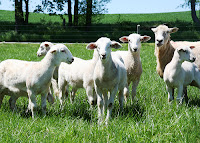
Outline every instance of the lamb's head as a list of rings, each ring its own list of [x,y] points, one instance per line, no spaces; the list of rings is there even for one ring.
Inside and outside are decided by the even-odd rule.
[[[178,28],[176,27],[172,28],[168,28],[168,26],[164,25],[159,25],[158,27],[150,29],[154,32],[155,36],[155,42],[156,46],[160,48],[161,47],[164,45],[166,45],[170,40],[170,34],[173,33],[177,32],[178,30]]]
[[[122,47],[121,44],[115,41],[111,41],[110,39],[105,37],[103,37],[99,38],[96,42],[89,43],[86,48],[91,50],[96,49],[97,49],[97,51],[99,55],[100,60],[105,61],[107,61],[109,58],[111,54],[111,48],[113,48],[117,49]]]
[[[190,62],[194,62],[196,58],[195,57],[192,52],[191,48],[194,48],[194,46],[189,46],[191,47],[187,46],[180,46],[182,47],[178,47],[175,52],[177,52],[174,54],[178,54],[179,61],[182,62],[186,61]]]
[[[138,52],[140,50],[141,46],[141,42],[145,42],[151,39],[151,38],[150,36],[146,36],[145,34],[145,36],[141,36],[138,34],[131,34],[128,36],[124,36],[119,39],[121,42],[128,42],[129,50],[131,50],[131,52]]]
[[[57,44],[53,46],[52,46],[48,53],[52,54],[55,59],[57,65],[58,63],[58,66],[61,62],[65,62],[69,64],[71,64],[74,60],[74,58],[71,53],[69,49],[63,44]]]
[[[38,57],[45,56],[50,49],[54,44],[50,42],[42,42],[40,45],[39,50],[38,48],[37,55]]]

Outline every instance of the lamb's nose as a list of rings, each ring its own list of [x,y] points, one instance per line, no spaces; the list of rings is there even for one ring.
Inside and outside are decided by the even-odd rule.
[[[71,61],[72,63],[74,60],[74,58],[72,58]]]
[[[102,55],[102,59],[106,59],[106,54],[102,54],[101,57]]]
[[[160,39],[162,40],[157,39],[158,43],[160,43],[164,40]]]

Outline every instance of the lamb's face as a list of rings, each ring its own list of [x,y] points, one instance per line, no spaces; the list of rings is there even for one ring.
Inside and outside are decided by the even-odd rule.
[[[155,36],[155,43],[157,47],[161,47],[169,42],[170,38],[170,34],[178,31],[178,28],[174,27],[175,28],[169,28],[165,25],[159,25],[158,27],[150,29],[154,32]]]
[[[107,61],[109,58],[111,54],[111,48],[113,48],[117,49],[122,47],[120,43],[119,45],[119,43],[115,41],[111,41],[109,38],[103,37],[101,38],[100,38],[94,43],[92,43],[88,44],[86,48],[89,49],[94,49],[96,48],[98,52],[100,60],[105,61]]]
[[[39,48],[37,52],[37,55],[38,57],[45,56],[50,49],[53,45],[53,43],[49,42],[44,42],[42,43],[41,43]]]
[[[140,50],[141,46],[141,42],[145,42],[151,39],[151,37],[149,36],[141,36],[138,34],[131,34],[128,36],[124,36],[119,39],[120,41],[124,42],[128,42],[129,48],[131,51],[132,52],[138,52]]]
[[[74,58],[68,48],[63,44],[57,44],[51,47],[53,48],[50,49],[50,53],[54,54],[54,55],[56,59],[56,63],[57,61],[60,65],[61,62],[65,62],[69,64],[71,64],[74,60]]]
[[[180,61],[182,62],[186,61],[190,62],[194,62],[196,58],[195,57],[193,54],[191,49],[189,49],[191,48],[186,46],[184,47],[179,47],[176,49],[179,55]]]

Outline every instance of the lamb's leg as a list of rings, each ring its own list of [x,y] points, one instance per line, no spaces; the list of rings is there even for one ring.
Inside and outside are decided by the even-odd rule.
[[[86,87],[86,92],[88,99],[89,104],[92,106],[94,106],[95,103],[93,95],[93,87],[89,86]]]
[[[168,102],[172,102],[170,101],[174,100],[173,94],[174,90],[174,89],[168,86],[166,86],[166,88],[168,92]]]
[[[128,84],[124,87],[123,92],[124,97],[122,98],[125,98],[125,103],[127,103],[127,99],[129,96],[129,88]]]
[[[177,103],[182,104],[183,96],[183,86],[179,86],[177,89],[178,93],[177,99]]]
[[[72,104],[74,101],[75,96],[77,89],[76,88],[72,88],[72,89],[70,96],[70,100]]]
[[[2,100],[3,102],[4,95],[0,95],[0,107],[1,109]]]
[[[48,102],[51,104],[53,104],[55,100],[55,99],[52,94],[51,88],[49,86],[49,91],[47,97]]]
[[[46,116],[46,102],[47,94],[41,94],[41,101],[42,115],[45,116]]]
[[[133,103],[134,98],[136,95],[136,90],[139,83],[138,81],[134,81],[132,84],[132,93],[131,91],[132,98],[131,103]]]
[[[27,90],[28,94],[29,102],[29,106],[27,107],[31,110],[32,114],[32,118],[36,117],[35,116],[35,111],[37,106],[35,94],[32,94],[34,93],[30,90]]]
[[[11,96],[9,100],[10,108],[12,111],[16,111],[17,110],[16,105],[16,100],[19,98],[15,96]]]
[[[59,93],[58,84],[56,80],[52,78],[51,81],[51,83],[53,91],[52,94],[53,92],[56,98],[59,97]]]
[[[120,112],[124,111],[123,110],[123,106],[124,96],[124,90],[120,90],[118,95],[119,97],[118,96],[119,100],[120,108]]]
[[[108,122],[111,117],[112,110],[114,106],[114,102],[115,96],[116,95],[118,90],[118,86],[117,86],[112,90],[114,91],[111,91],[109,100],[108,101],[107,114],[106,120],[106,124],[108,124]]]
[[[188,103],[187,88],[188,87],[184,87],[183,89],[183,93],[184,97],[186,103]]]
[[[98,113],[98,124],[101,125],[103,121],[103,115],[102,117],[103,113],[103,108],[104,104],[103,106],[104,102],[103,104],[103,98],[102,93],[99,88],[96,87],[98,86],[95,86],[95,90],[97,95],[97,99]]]
[[[58,82],[59,96],[59,100],[62,107],[63,104],[63,98],[65,91],[66,84],[67,84],[64,78],[59,77]]]
[[[103,99],[104,103],[103,110],[103,117],[105,114],[105,112],[107,108],[108,104],[108,93],[110,97],[110,92],[106,93],[108,92],[103,92]]]

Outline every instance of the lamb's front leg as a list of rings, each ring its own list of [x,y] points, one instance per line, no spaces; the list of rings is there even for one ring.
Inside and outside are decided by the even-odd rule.
[[[41,94],[41,100],[42,114],[44,116],[46,116],[46,105],[47,93],[43,94]]]
[[[168,102],[172,102],[170,101],[174,100],[173,94],[174,90],[174,89],[168,86],[166,86],[166,88],[168,92]]]
[[[94,90],[92,86],[87,86],[86,88],[86,92],[88,99],[89,104],[92,106],[96,105],[95,104],[95,100],[93,96],[93,90]]]
[[[28,94],[29,102],[28,109],[31,110],[32,114],[32,118],[36,117],[35,116],[35,112],[34,109],[35,111],[37,106],[35,94],[30,90],[29,89],[27,90]]]
[[[132,98],[131,103],[133,103],[134,98],[136,95],[136,90],[139,83],[139,81],[134,81],[132,84],[132,93],[131,91]]]
[[[177,88],[178,92],[177,101],[178,104],[182,104],[183,96],[183,86],[181,85]]]
[[[111,118],[112,110],[114,106],[114,100],[118,90],[118,86],[114,86],[116,87],[110,92],[110,97],[108,101],[107,114],[106,120],[106,124],[108,124],[109,119]]]
[[[101,125],[103,121],[103,107],[104,105],[102,93],[100,89],[96,86],[95,85],[95,90],[97,95],[97,99],[98,113],[98,124]]]

